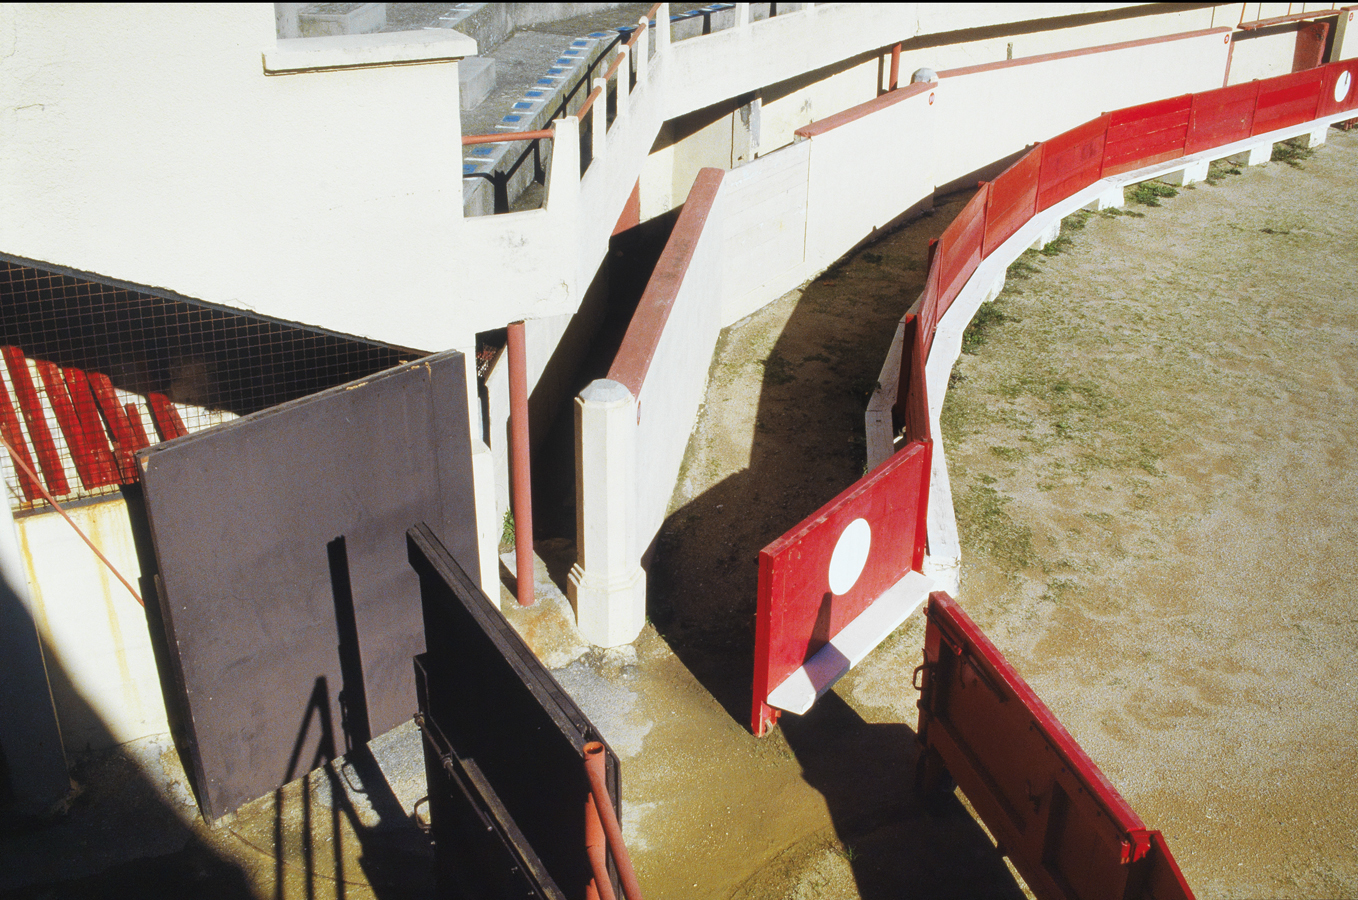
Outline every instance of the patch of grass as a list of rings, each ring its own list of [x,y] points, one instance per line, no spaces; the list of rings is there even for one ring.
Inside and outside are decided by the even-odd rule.
[[[805,357],[805,361],[809,362],[814,361],[826,363],[831,362],[830,358],[823,353],[818,352],[816,353]]]
[[[1027,454],[1020,449],[1000,446],[991,446],[989,449],[993,455],[1001,459],[1012,462],[1018,461],[1026,458]]]
[[[969,484],[956,508],[959,529],[963,546],[975,547],[1006,568],[1013,570],[1026,568],[1035,561],[1032,528],[1016,523],[1005,508],[1011,500],[991,487],[980,484]]]
[[[865,251],[861,255],[861,259],[865,262],[876,265],[882,263],[884,258],[883,255],[878,253]]]
[[[1064,252],[1073,246],[1073,235],[1085,227],[1092,213],[1086,210],[1081,210],[1067,216],[1062,220],[1058,236],[1038,251],[1043,256],[1052,257]]]
[[[1208,185],[1215,186],[1230,176],[1237,176],[1242,174],[1241,168],[1227,160],[1216,160],[1209,163],[1209,170],[1205,180]]]
[[[1301,161],[1310,158],[1315,151],[1302,145],[1302,138],[1295,138],[1274,145],[1271,156],[1271,161],[1282,162],[1294,168],[1302,169]]]
[[[1177,196],[1179,192],[1177,188],[1170,185],[1155,181],[1147,181],[1136,185],[1126,191],[1126,199],[1130,202],[1153,207],[1161,206],[1159,200]]]
[[[502,528],[502,533],[499,540],[499,547],[502,552],[506,551],[514,546],[515,540],[514,530],[515,528],[514,519],[512,510],[508,510],[505,515]]]
[[[1034,262],[1038,252],[1030,249],[1011,263],[1007,271],[1007,278],[1026,278],[1038,272],[1039,268]]]
[[[1002,301],[997,300],[987,303],[983,303],[964,332],[962,343],[962,353],[974,355],[987,340],[992,329],[1007,322],[1020,320],[1005,313],[1001,306]]]
[[[781,354],[774,352],[763,362],[766,380],[773,384],[780,385],[789,383],[796,379],[792,367]]]

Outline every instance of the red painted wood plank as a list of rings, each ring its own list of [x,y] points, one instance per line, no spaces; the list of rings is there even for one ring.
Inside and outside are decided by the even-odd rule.
[[[1185,153],[1190,154],[1242,140],[1250,137],[1260,84],[1257,80],[1246,83],[1199,93],[1194,96],[1187,137],[1185,143]]]
[[[1091,185],[1101,177],[1103,156],[1110,116],[1105,115],[1067,131],[1044,143],[1037,192],[1037,211],[1041,211]]]
[[[983,244],[983,256],[987,257],[999,246],[1032,218],[1036,211],[1038,180],[1041,169],[1043,145],[1039,143],[992,182],[985,212],[985,230]]]
[[[129,484],[137,481],[137,474],[133,457],[134,451],[144,445],[137,442],[126,412],[119,403],[115,390],[108,376],[102,373],[88,373],[88,380],[101,412],[113,435],[116,460],[122,484]]]
[[[32,458],[7,386],[0,380],[0,431],[13,451],[13,455],[31,470],[37,471]],[[39,486],[19,464],[14,465],[21,490],[26,500],[34,502],[41,494]]]
[[[13,346],[5,346],[0,352],[4,357],[24,418],[34,449],[38,457],[44,482],[50,494],[58,496],[70,493],[70,487],[28,368],[26,359],[21,349]]]
[[[87,451],[92,455],[98,467],[99,484],[103,485],[120,483],[120,473],[86,373],[77,368],[65,368],[63,372],[67,388],[85,437]]]
[[[1321,99],[1321,90],[1326,74],[1324,67],[1277,77],[1262,81],[1251,133],[1257,135],[1298,124],[1315,118]]]
[[[153,420],[163,442],[183,436],[188,433],[177,410],[165,395],[158,393],[151,393],[147,395]]]
[[[54,413],[71,455],[71,459],[81,483],[87,491],[100,486],[100,469],[87,443],[82,425],[69,396],[60,367],[48,360],[35,360],[44,391]]]
[[[145,429],[140,408],[134,403],[127,403],[125,407],[129,425],[133,433],[134,441],[134,451],[150,446],[150,441]]]
[[[1110,114],[1108,134],[1105,145],[1102,172],[1104,177],[1182,156],[1187,136],[1194,95],[1183,95],[1115,111]]]
[[[981,261],[985,226],[985,212],[991,186],[987,183],[982,186],[940,237],[935,263],[940,269],[940,276],[937,315],[940,320]]]

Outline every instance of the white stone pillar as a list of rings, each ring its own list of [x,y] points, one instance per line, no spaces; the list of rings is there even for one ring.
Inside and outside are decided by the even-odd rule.
[[[667,53],[670,47],[671,38],[670,21],[670,3],[660,3],[656,15],[656,52],[657,56]]]
[[[593,161],[602,160],[606,154],[607,124],[607,81],[603,78],[596,78],[593,86],[601,92],[590,109],[591,121]],[[619,103],[620,109],[623,104]]]
[[[1230,156],[1229,161],[1237,165],[1257,166],[1265,164],[1271,160],[1273,145],[1267,141],[1251,147],[1246,151]]]
[[[628,115],[631,103],[631,99],[628,87],[630,76],[628,72],[628,48],[624,45],[619,46],[621,61],[616,75],[617,81],[617,100],[615,116],[615,123]]]
[[[1125,203],[1124,186],[1118,185],[1104,191],[1092,201],[1084,206],[1083,209],[1097,212],[1113,208],[1122,208]]]
[[[1299,136],[1302,147],[1308,149],[1313,149],[1319,146],[1325,142],[1329,128],[1328,124],[1318,126],[1311,131]]]
[[[635,479],[636,475],[635,445],[637,422],[636,400],[624,385],[603,378],[588,385],[575,400],[576,438],[577,560],[568,577],[568,590],[581,635],[592,644],[605,648],[633,642],[645,624],[645,578],[636,541]]]
[[[554,135],[552,157],[547,177],[546,194],[546,208],[549,214],[564,216],[563,222],[572,220],[578,207],[580,191],[580,156],[578,119],[574,116],[566,116],[553,122]]]
[[[1031,246],[1031,249],[1040,250],[1058,238],[1060,233],[1061,220],[1056,218],[1046,225]]]
[[[1202,159],[1187,164],[1184,168],[1173,171],[1161,176],[1158,180],[1164,183],[1177,186],[1186,186],[1196,183],[1206,181],[1210,168],[1210,160]]]
[[[644,16],[639,20],[638,37],[635,45],[637,85],[639,89],[646,82],[649,59],[648,47],[649,39],[648,19]]]

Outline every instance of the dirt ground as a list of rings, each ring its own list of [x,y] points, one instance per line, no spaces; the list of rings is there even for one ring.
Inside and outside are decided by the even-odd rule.
[[[954,376],[942,422],[963,537],[962,602],[1150,825],[1163,830],[1198,897],[1358,897],[1358,710],[1353,657],[1358,644],[1358,529],[1353,520],[1358,321],[1353,280],[1358,252],[1358,136],[1335,131],[1314,157],[1239,171],[1219,166],[1208,183],[1113,214],[1090,215],[1047,255],[1029,254],[1011,270],[1009,288],[985,311]],[[637,687],[639,714],[654,722],[625,787],[643,883],[651,897],[870,897],[1021,896],[1021,889],[961,804],[939,819],[922,813],[910,792],[915,695],[908,683],[923,637],[917,616],[808,714],[761,742],[746,733],[757,550],[860,476],[863,462],[861,411],[904,299],[919,293],[925,248],[966,199],[956,197],[933,216],[889,236],[725,333],[675,505],[650,574],[652,619],[663,641],[643,640]],[[646,686],[666,673],[699,681],[688,694]]]

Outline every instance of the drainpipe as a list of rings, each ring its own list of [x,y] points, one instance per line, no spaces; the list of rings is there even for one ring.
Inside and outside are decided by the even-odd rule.
[[[508,324],[508,331],[512,508],[515,524],[517,600],[521,606],[531,606],[534,602],[534,557],[532,537],[531,482],[529,437],[527,372],[524,321]]]

